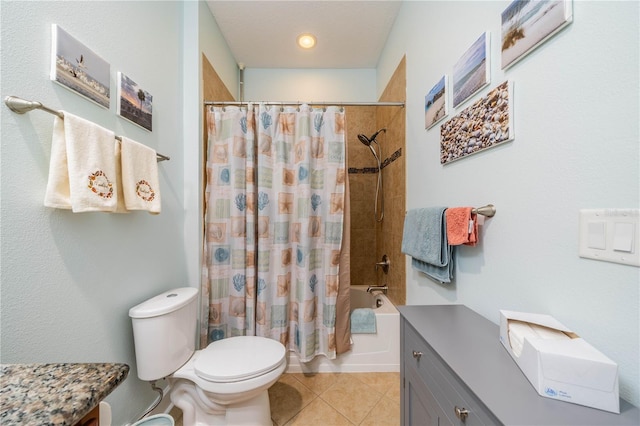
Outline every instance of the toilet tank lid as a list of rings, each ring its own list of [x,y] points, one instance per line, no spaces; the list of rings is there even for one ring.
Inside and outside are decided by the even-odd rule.
[[[145,301],[133,307],[129,311],[130,318],[148,318],[162,315],[177,310],[191,302],[197,295],[198,289],[190,287],[183,287],[170,290]]]

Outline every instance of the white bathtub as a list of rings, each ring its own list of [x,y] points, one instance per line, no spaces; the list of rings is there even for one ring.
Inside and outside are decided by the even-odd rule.
[[[366,307],[374,308],[376,319],[377,334],[352,334],[353,345],[349,352],[339,355],[333,361],[323,356],[318,356],[308,363],[300,363],[296,354],[288,351],[288,366],[286,372],[290,373],[341,372],[399,372],[400,344],[399,328],[400,324],[399,312],[384,294],[377,292],[373,295],[366,292],[367,286],[351,286],[351,309]]]

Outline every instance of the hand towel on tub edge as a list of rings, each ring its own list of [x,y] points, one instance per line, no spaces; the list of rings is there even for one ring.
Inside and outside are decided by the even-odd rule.
[[[370,308],[355,308],[350,315],[350,320],[351,332],[354,334],[376,334],[376,319],[374,310]]]
[[[121,147],[121,172],[125,206],[127,210],[146,210],[153,214],[159,214],[161,210],[161,202],[156,151],[144,145],[122,136]]]
[[[446,231],[445,207],[433,207],[429,208],[413,209],[408,211],[405,217],[402,245],[402,252],[412,257],[412,267],[426,274],[431,278],[443,283],[451,282],[453,275],[453,249],[447,242]]]
[[[71,209],[74,213],[97,211],[114,212],[117,205],[117,197],[114,144],[116,136],[113,132],[82,118],[64,111],[64,120],[55,116],[52,140],[52,148],[48,181],[44,204],[49,207]]]

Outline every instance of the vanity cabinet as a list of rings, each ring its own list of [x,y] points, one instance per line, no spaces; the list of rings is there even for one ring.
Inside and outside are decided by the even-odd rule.
[[[401,316],[401,419],[403,425],[427,426],[456,425],[640,425],[640,411],[621,399],[621,415],[542,397],[535,390],[499,341],[499,327],[463,305],[435,305],[431,306],[398,306]]]
[[[100,426],[100,405],[96,405],[93,409],[73,426]]]

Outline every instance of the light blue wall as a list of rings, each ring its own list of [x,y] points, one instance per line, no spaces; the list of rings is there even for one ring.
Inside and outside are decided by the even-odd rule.
[[[202,0],[199,4],[199,50],[205,55],[212,66],[229,91],[236,99],[238,98],[239,82],[238,66],[219,28],[206,3]]]
[[[175,286],[199,286],[201,239],[201,168],[202,136],[201,52],[205,53],[233,94],[237,85],[236,64],[205,3],[189,1],[2,2],[1,96],[10,94],[36,100],[52,108],[66,110],[147,145],[172,158],[159,166],[163,213],[155,217],[143,212],[120,215],[93,213],[79,214],[46,208],[42,205],[48,174],[53,116],[38,110],[22,116],[1,107],[2,128],[0,240],[2,259],[0,362],[5,363],[52,362],[127,362],[132,368],[128,378],[106,400],[113,405],[114,425],[134,421],[153,401],[157,394],[137,378],[130,320],[127,309],[147,298]],[[51,24],[56,23],[111,64],[111,109],[103,109],[49,80]],[[153,132],[147,132],[115,115],[116,71],[122,71],[153,95]]]
[[[66,110],[147,145],[172,158],[159,164],[162,213],[156,216],[143,212],[120,215],[101,213],[78,214],[43,207],[49,165],[53,116],[39,110],[21,116],[11,112],[3,104],[0,109],[2,123],[1,184],[1,362],[6,363],[55,362],[124,362],[132,367],[128,378],[107,399],[113,406],[113,425],[119,425],[133,420],[147,408],[156,396],[148,384],[137,380],[131,328],[128,309],[141,301],[166,289],[187,284],[184,239],[183,151],[182,26],[182,2],[14,2],[2,1],[1,96],[14,95],[39,101],[52,108]],[[111,64],[111,109],[104,109],[49,80],[50,48],[50,27],[54,22]],[[116,71],[122,71],[153,95],[153,132],[148,132],[118,117],[115,112]]]
[[[203,167],[203,124],[202,55],[206,56],[231,94],[237,97],[238,75],[236,63],[208,7],[205,2],[186,1],[184,5],[184,38],[183,67],[184,73],[182,82],[186,99],[182,115],[184,128],[184,161],[185,179],[184,186],[185,208],[184,228],[185,250],[189,286],[198,287],[200,282],[200,264],[202,248],[202,218],[203,202],[202,197]]]
[[[300,101],[309,102],[313,101],[322,102],[373,102],[377,100],[375,93],[376,86],[376,69],[256,69],[248,68],[245,72],[245,101]]]
[[[379,64],[377,90],[381,92],[403,54],[407,56],[407,208],[495,204],[498,214],[483,225],[479,247],[463,247],[459,252],[455,284],[440,286],[412,270],[407,260],[407,304],[465,304],[497,324],[499,308],[551,314],[619,364],[621,397],[640,406],[639,374],[640,318],[640,268],[579,258],[578,253],[578,211],[585,208],[640,208],[639,55],[639,2],[574,1],[574,22],[506,72],[500,69],[500,14],[511,2],[404,1]],[[424,130],[424,96],[444,73],[451,77],[453,64],[484,31],[491,32],[491,85],[483,93],[509,78],[515,85],[515,141],[444,166],[439,164],[439,126]],[[451,111],[449,118],[462,109]]]
[[[2,58],[1,97],[11,94],[36,100],[52,108],[66,110],[147,145],[172,158],[159,164],[163,213],[155,217],[143,212],[120,215],[94,213],[78,214],[43,207],[43,202],[48,173],[53,116],[38,110],[22,116],[1,107],[2,128],[0,241],[2,261],[0,362],[6,363],[53,362],[127,362],[132,368],[128,378],[107,399],[113,406],[114,425],[134,421],[157,397],[148,384],[138,380],[128,309],[141,301],[173,286],[199,286],[202,136],[201,51],[207,55],[233,94],[237,85],[236,65],[205,3],[185,1],[49,2],[2,2]],[[111,109],[103,109],[49,80],[51,24],[56,23],[111,64]],[[153,95],[153,132],[147,132],[115,115],[116,71],[122,71]]]

